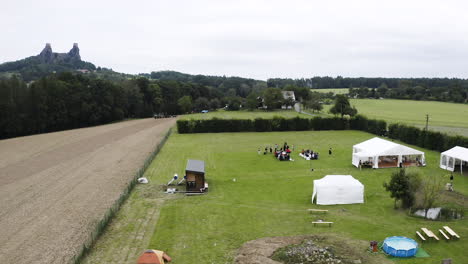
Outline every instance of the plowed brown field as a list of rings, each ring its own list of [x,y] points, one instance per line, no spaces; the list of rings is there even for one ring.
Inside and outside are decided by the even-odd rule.
[[[135,120],[101,126],[4,140],[0,141],[0,263],[68,263],[88,238],[95,225],[114,202],[171,126],[175,124],[175,118],[167,119],[149,119]]]

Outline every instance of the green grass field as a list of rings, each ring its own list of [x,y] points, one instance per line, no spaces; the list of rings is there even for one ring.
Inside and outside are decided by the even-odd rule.
[[[350,91],[349,90],[348,88],[330,88],[328,89],[309,89],[313,92],[317,92],[326,93],[331,92],[335,94],[346,94]]]
[[[182,119],[210,119],[214,117],[224,119],[244,119],[267,118],[272,118],[275,116],[280,116],[286,118],[293,118],[298,116],[304,118],[309,118],[312,116],[299,113],[293,110],[287,110],[265,111],[260,110],[254,111],[231,111],[220,110],[216,111],[212,111],[208,113],[199,113],[184,115],[183,114]]]
[[[397,123],[399,122],[420,127],[425,126],[426,114],[429,114],[429,125],[430,129],[452,134],[458,134],[468,137],[468,105],[442,102],[387,99],[380,100],[372,99],[351,99],[349,102],[357,108],[359,113],[371,118],[386,120],[389,123]],[[324,105],[324,113],[328,111],[332,105]]]
[[[173,263],[232,263],[236,251],[244,242],[264,237],[324,233],[332,232],[346,238],[381,241],[389,236],[400,235],[415,238],[415,231],[422,227],[426,227],[438,233],[438,229],[447,224],[453,228],[463,239],[447,243],[443,241],[425,243],[421,246],[430,254],[432,258],[398,260],[402,263],[439,263],[442,258],[452,258],[455,263],[468,263],[468,256],[465,252],[468,247],[468,220],[445,222],[429,221],[407,216],[404,211],[393,210],[393,201],[381,186],[395,169],[365,169],[361,171],[351,165],[351,146],[374,136],[370,134],[356,131],[310,131],[304,132],[241,133],[197,134],[184,135],[173,134],[145,174],[151,183],[138,186],[104,236],[98,243],[90,256],[84,263],[107,263],[116,258],[117,251],[129,252],[121,263],[133,263],[135,256],[145,248],[164,249],[173,259]],[[319,206],[311,204],[312,181],[328,174],[351,174],[365,185],[365,204],[350,205]],[[206,162],[206,178],[210,185],[210,191],[205,196],[187,197],[180,194],[162,194],[161,185],[165,183],[176,173],[183,175],[187,159],[200,159]],[[294,154],[295,162],[281,162],[268,155],[257,155],[257,148],[277,143],[281,145],[285,140],[297,149],[310,148],[321,153],[319,161],[307,161]],[[425,150],[428,167],[414,169],[425,175],[448,178],[447,172],[438,168],[439,153]],[[455,189],[468,196],[468,177],[455,175]],[[336,223],[332,227],[314,227],[310,222],[319,218]],[[306,212],[306,208],[325,208],[331,210],[325,215],[312,215]],[[327,151],[330,146],[335,152],[329,157]],[[158,212],[159,218],[152,216]]]

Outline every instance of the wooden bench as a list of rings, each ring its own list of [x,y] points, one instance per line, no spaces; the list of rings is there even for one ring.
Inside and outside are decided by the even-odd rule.
[[[317,212],[321,212],[326,213],[329,211],[325,209],[307,209],[307,211],[309,211],[310,213]]]
[[[453,237],[455,237],[459,239],[461,237],[456,233],[451,229],[451,228],[447,226],[443,226],[444,229]]]
[[[427,237],[431,237],[437,240],[438,242],[439,240],[439,239],[433,232],[426,228],[421,228],[421,229],[425,234]]]
[[[449,240],[450,239],[440,228],[439,231],[443,236],[443,238],[444,236],[446,240]]]
[[[422,241],[426,241],[426,240],[422,234],[418,231],[416,231],[416,233]]]
[[[321,221],[317,221],[315,222],[311,222],[315,225],[313,226],[316,226],[316,224],[329,224],[329,227],[331,227],[331,225],[335,222],[327,222]]]

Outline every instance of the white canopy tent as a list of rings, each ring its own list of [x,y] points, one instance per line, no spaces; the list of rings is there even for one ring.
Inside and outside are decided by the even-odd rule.
[[[353,146],[352,163],[354,166],[359,167],[359,165],[367,165],[373,168],[392,167],[397,167],[402,163],[406,166],[425,166],[425,157],[424,152],[399,144],[376,137],[373,138]]]
[[[322,205],[343,204],[347,204],[364,203],[364,185],[350,175],[328,175],[319,180],[314,180],[314,184],[312,198],[312,204],[316,196],[316,204]]]
[[[455,166],[460,165],[460,172],[463,173],[463,166],[468,164],[468,148],[460,147],[460,145],[441,153],[440,162],[440,168],[445,169],[450,171],[454,171],[455,170]]]

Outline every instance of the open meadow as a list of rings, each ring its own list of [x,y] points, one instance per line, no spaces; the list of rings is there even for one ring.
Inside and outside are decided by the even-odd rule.
[[[468,137],[468,104],[449,103],[445,102],[386,99],[350,99],[350,103],[356,107],[359,113],[371,118],[384,120],[389,123],[403,123],[419,127],[424,127],[426,120],[426,114],[429,114],[429,129],[438,131],[454,135],[456,134]],[[332,105],[324,105],[324,112],[327,114]]]
[[[157,120],[153,119],[144,119],[121,122],[107,125],[10,139],[0,141],[0,235],[0,263],[69,263],[89,238],[96,225],[120,195],[167,132],[176,123],[174,118]]]
[[[333,233],[344,239],[371,240],[383,241],[387,236],[406,236],[416,239],[415,231],[423,227],[436,231],[444,225],[449,225],[461,236],[461,240],[448,242],[443,241],[422,243],[421,247],[429,253],[430,258],[414,258],[397,262],[418,264],[439,263],[442,258],[452,258],[455,263],[468,263],[468,257],[465,252],[468,247],[468,219],[446,222],[430,221],[408,216],[404,211],[393,209],[393,201],[383,187],[383,183],[389,181],[391,173],[398,169],[358,169],[351,165],[351,146],[375,136],[371,134],[355,131],[308,131],[304,132],[186,134],[173,134],[145,173],[151,183],[144,185],[138,185],[124,206],[84,263],[134,263],[139,254],[147,248],[165,250],[173,259],[173,263],[233,263],[237,251],[245,242],[265,237]],[[351,174],[365,185],[365,204],[318,206],[311,203],[313,181],[329,174]],[[162,187],[176,173],[183,175],[187,159],[198,159],[206,161],[206,178],[210,185],[210,190],[206,195],[188,197],[181,194],[163,194]],[[285,141],[294,146],[293,162],[280,162],[271,155],[257,155],[257,148],[275,144],[282,145]],[[448,172],[438,168],[439,153],[415,147],[426,152],[427,167],[410,169],[420,172],[424,177],[441,177],[448,181]],[[455,174],[454,189],[460,193],[459,199],[443,199],[446,203],[467,209],[468,177]],[[320,153],[319,160],[307,161],[298,156],[298,149],[312,149]],[[319,219],[336,223],[331,227],[314,227],[310,222]],[[314,215],[307,212],[308,208],[330,209],[326,215]],[[329,157],[328,150],[331,146],[333,154]],[[366,247],[355,250],[366,251]]]
[[[331,92],[335,94],[346,94],[350,91],[349,90],[348,88],[328,88],[326,89],[310,89],[310,91],[314,92],[327,93]]]
[[[293,110],[286,110],[266,111],[262,110],[250,111],[243,111],[245,110],[237,111],[231,111],[219,110],[217,111],[213,111],[206,113],[199,113],[183,115],[180,119],[209,119],[213,118],[228,119],[245,119],[266,118],[264,119],[272,118],[276,116],[280,116],[286,118],[302,117],[303,118],[309,118],[312,116],[305,114],[299,113]]]

